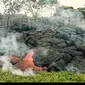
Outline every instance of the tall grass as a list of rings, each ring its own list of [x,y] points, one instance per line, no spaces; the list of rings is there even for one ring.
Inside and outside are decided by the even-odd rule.
[[[36,74],[34,75],[36,76],[24,76],[14,75],[9,72],[4,72],[0,71],[0,82],[29,82],[27,83],[32,82],[85,82],[85,75],[80,73],[66,72],[40,72]]]

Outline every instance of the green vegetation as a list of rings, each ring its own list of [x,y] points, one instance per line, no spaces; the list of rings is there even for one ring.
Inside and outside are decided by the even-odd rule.
[[[34,75],[36,76],[24,76],[14,75],[9,72],[4,72],[0,71],[0,75],[1,79],[0,77],[0,82],[85,82],[85,75],[80,73],[66,72],[40,72],[36,74]]]

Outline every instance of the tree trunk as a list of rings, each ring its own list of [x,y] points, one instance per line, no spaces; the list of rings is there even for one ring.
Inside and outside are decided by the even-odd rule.
[[[7,20],[7,30],[11,29],[10,28],[10,15],[8,15]]]

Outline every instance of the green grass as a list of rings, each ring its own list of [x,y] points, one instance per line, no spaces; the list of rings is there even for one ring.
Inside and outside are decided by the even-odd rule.
[[[85,75],[80,73],[66,72],[40,72],[36,74],[34,75],[36,76],[23,76],[13,75],[12,73],[8,72],[4,72],[0,71],[0,82],[85,82]]]

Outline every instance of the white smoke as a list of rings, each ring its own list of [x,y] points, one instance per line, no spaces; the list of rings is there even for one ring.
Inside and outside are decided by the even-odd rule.
[[[5,56],[6,55],[10,56],[13,55],[20,56],[24,56],[25,55],[25,51],[28,50],[28,49],[24,43],[25,42],[20,42],[22,41],[18,38],[21,36],[19,33],[8,33],[6,37],[2,37],[4,36],[0,37],[0,46],[1,44],[0,48],[0,52],[3,52]],[[2,31],[2,33],[3,33],[3,32]]]
[[[7,71],[5,72],[9,71],[14,74],[16,75],[27,76],[33,76],[34,75],[34,71],[33,73],[32,68],[29,68],[24,71],[22,71],[19,69],[13,66],[9,61],[9,56],[0,56],[0,62],[2,62],[2,71]]]
[[[41,11],[42,18],[38,19],[37,17],[36,24],[33,20],[31,24],[32,25],[34,26],[33,22],[34,23],[35,23],[37,27],[37,30],[42,30],[49,29],[53,30],[57,29],[61,27],[79,27],[84,28],[85,26],[84,22],[85,24],[85,19],[84,21],[83,16],[81,12],[80,12],[76,9],[74,9],[70,8],[66,9],[62,6],[59,5],[59,3],[52,6],[47,7],[49,8],[46,7],[42,8],[47,10],[44,10],[43,9],[43,14],[42,12]],[[44,14],[45,15],[46,15],[48,16],[43,16],[43,15],[44,12],[46,14]],[[51,10],[51,12],[49,11],[48,10]]]
[[[2,29],[0,31],[0,55],[1,53],[0,60],[0,66],[2,67],[2,71],[9,71],[13,73],[14,74],[18,75],[27,76],[34,75],[34,71],[33,73],[32,68],[29,68],[24,71],[22,71],[19,69],[15,67],[11,64],[9,58],[10,60],[10,56],[16,55],[14,56],[24,57],[27,51],[28,53],[29,50],[26,45],[25,45],[23,41],[21,43],[21,34],[19,33],[7,33],[6,37],[5,35],[5,31],[6,30]]]

